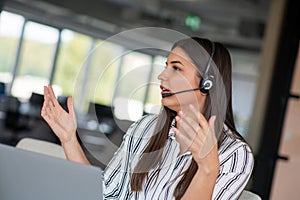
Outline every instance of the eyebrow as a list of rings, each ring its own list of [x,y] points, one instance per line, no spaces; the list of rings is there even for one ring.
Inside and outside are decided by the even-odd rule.
[[[174,64],[178,63],[181,64],[183,67],[184,65],[179,61],[172,61],[169,63]],[[167,61],[166,64],[167,65],[168,65]]]

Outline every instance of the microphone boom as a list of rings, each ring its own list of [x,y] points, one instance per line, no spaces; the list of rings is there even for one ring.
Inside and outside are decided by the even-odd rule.
[[[168,93],[162,94],[162,98],[164,98],[172,96],[176,94],[180,94],[181,93],[193,91],[200,90],[200,88],[193,88],[195,89],[184,90],[177,92],[172,93]]]

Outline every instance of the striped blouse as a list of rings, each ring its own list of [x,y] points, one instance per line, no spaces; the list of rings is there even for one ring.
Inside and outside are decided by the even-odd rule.
[[[154,131],[157,119],[157,115],[148,115],[131,125],[127,132],[124,136],[123,141],[118,150],[106,168],[104,174],[103,190],[104,192],[104,199],[142,199],[161,200],[174,199],[173,193],[184,172],[190,165],[192,158],[192,154],[188,152],[182,155],[178,156],[179,150],[179,144],[175,139],[171,127],[163,152],[161,170],[158,174],[156,168],[149,170],[148,177],[144,180],[142,192],[132,192],[130,189],[130,176],[140,157],[147,145]],[[254,159],[249,146],[245,143],[232,137],[231,131],[225,127],[226,131],[224,140],[218,150],[220,165],[220,170],[213,193],[213,199],[237,199],[246,185],[250,177],[253,167]]]

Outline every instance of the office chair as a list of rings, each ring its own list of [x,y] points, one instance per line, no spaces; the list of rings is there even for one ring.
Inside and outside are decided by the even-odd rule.
[[[97,120],[99,124],[99,128],[102,133],[106,134],[110,134],[114,132],[116,128],[116,125],[114,121],[113,108],[109,106],[99,104],[90,102],[88,110],[88,114],[91,118],[92,119]]]
[[[20,115],[19,110],[21,102],[18,99],[18,98],[11,96],[7,96],[5,100],[5,104],[6,106],[5,110],[6,114],[4,122],[5,126],[6,127],[15,130],[21,129],[24,126],[21,126],[20,119]]]
[[[100,119],[107,118],[111,118],[115,117],[113,115],[113,107],[108,106],[96,103],[90,102],[88,110],[88,114],[96,114],[97,117],[100,122],[102,120]]]
[[[16,147],[22,149],[38,153],[42,154],[59,158],[66,159],[66,157],[63,149],[60,145],[50,142],[42,140],[30,138],[23,138],[17,143]]]
[[[58,96],[57,98],[58,102],[66,112],[68,112],[68,108],[67,103],[68,96]]]

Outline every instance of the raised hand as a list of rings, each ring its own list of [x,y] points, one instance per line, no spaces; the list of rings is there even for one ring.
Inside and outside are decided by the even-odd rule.
[[[194,159],[198,165],[208,164],[208,162],[203,160],[212,159],[218,161],[218,155],[217,144],[217,140],[215,136],[214,122],[216,117],[212,116],[208,122],[206,119],[194,106],[190,105],[190,110],[188,113],[184,113],[180,110],[175,118],[177,123],[177,128],[174,128],[175,135],[176,139],[180,144],[181,152],[191,151]],[[211,162],[212,163],[219,163],[217,162]]]
[[[68,97],[67,103],[69,112],[67,112],[61,107],[56,98],[52,88],[51,85],[47,85],[49,86],[44,86],[44,103],[42,108],[41,115],[43,118],[48,124],[56,135],[60,140],[62,144],[65,144],[71,141],[72,141],[76,140],[76,136],[77,122],[73,104],[73,101],[71,97]]]

